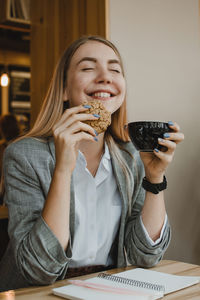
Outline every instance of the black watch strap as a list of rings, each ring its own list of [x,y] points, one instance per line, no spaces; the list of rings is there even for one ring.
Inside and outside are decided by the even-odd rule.
[[[143,178],[142,186],[145,190],[150,192],[154,194],[158,194],[161,190],[162,191],[167,188],[167,181],[165,175],[163,178],[163,182],[154,184],[150,182],[146,179],[146,177]]]

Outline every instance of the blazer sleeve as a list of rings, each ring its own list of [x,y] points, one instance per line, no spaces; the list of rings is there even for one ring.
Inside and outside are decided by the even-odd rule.
[[[11,145],[6,149],[4,160],[5,197],[5,202],[9,210],[9,234],[14,258],[19,271],[29,284],[52,284],[55,280],[64,278],[69,260],[71,255],[70,246],[68,250],[68,257],[56,237],[45,222],[41,215],[45,200],[51,180],[49,165],[52,164],[50,156],[46,150],[38,148],[34,149],[34,145],[25,144],[18,142]]]
[[[144,171],[143,164],[140,158],[138,153],[135,152],[134,157],[133,171],[134,179],[134,183],[132,204],[132,208],[131,215],[127,218],[125,232],[125,246],[128,262],[131,264],[143,267],[151,267],[157,264],[162,258],[169,244],[171,236],[171,232],[170,227],[168,220],[165,226],[162,237],[159,243],[155,245],[151,244],[145,233],[140,220],[141,212],[144,203],[145,195],[145,191],[142,187],[142,182],[144,175]]]

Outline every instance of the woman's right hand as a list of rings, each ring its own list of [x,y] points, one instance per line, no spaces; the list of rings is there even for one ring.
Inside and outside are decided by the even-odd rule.
[[[94,141],[95,143],[96,134],[93,128],[87,124],[82,121],[89,120],[97,120],[98,118],[91,114],[83,114],[88,108],[81,105],[80,106],[76,106],[65,110],[59,121],[53,126],[53,134],[55,146],[56,158],[56,165],[55,167],[57,171],[64,172],[73,172],[75,166],[78,153],[78,143],[82,140]]]

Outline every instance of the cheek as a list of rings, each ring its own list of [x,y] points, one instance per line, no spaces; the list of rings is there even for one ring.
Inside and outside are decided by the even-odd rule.
[[[71,82],[70,88],[72,93],[75,94],[81,93],[85,91],[84,90],[86,85],[86,83],[83,77],[81,76],[76,76]]]
[[[68,85],[67,89],[67,93],[68,99],[75,103],[79,102],[80,96],[81,96],[82,88],[83,84],[81,80],[76,78],[72,78],[72,79],[68,81],[67,85]]]
[[[126,93],[126,83],[123,77],[123,80],[121,82],[121,89],[123,97],[125,97]]]
[[[119,84],[120,95],[119,95],[118,99],[117,103],[118,101],[118,105],[121,105],[123,102],[126,96],[126,84],[124,80],[122,80]]]

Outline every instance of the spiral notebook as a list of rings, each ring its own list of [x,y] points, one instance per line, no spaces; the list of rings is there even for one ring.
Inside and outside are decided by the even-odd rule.
[[[111,275],[109,274],[101,273],[96,277],[85,280],[68,280],[70,284],[62,287],[56,288],[52,290],[55,295],[74,300],[116,300],[127,299],[148,300],[161,299],[165,295],[196,284],[200,282],[200,277],[190,276],[178,276],[145,269],[139,268]]]

